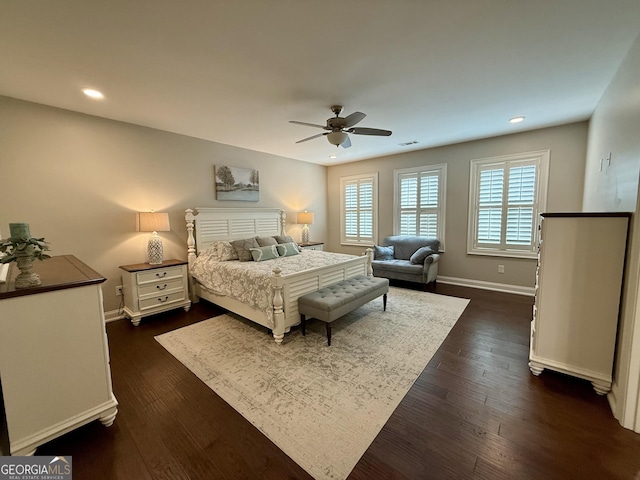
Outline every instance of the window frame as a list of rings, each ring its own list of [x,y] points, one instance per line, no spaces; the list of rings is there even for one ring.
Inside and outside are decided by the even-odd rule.
[[[538,232],[540,221],[540,214],[544,212],[546,208],[548,189],[550,154],[550,149],[476,159],[470,160],[469,194],[469,201],[467,239],[467,254],[476,255],[508,257],[533,259],[537,258]],[[505,203],[509,189],[509,168],[527,163],[536,165],[536,186],[534,194],[533,211],[532,239],[531,244],[522,247],[506,245],[506,228],[508,202]],[[479,245],[477,239],[479,199],[480,172],[490,165],[501,166],[504,170],[501,208],[502,213],[500,246]]]
[[[341,245],[352,246],[373,246],[377,244],[378,228],[378,172],[373,173],[369,173],[340,177],[340,241]],[[346,236],[346,186],[355,182],[359,185],[369,180],[372,184],[372,237],[362,237],[359,231],[357,238]]]
[[[425,173],[430,174],[435,173],[438,178],[438,207],[429,210],[435,210],[438,214],[437,231],[438,233],[436,237],[440,241],[439,251],[444,253],[445,247],[446,201],[447,167],[447,163],[428,165],[398,169],[394,170],[394,192],[393,229],[394,235],[401,235],[401,204],[400,200],[401,186],[400,182],[403,176],[417,174],[419,179],[420,174]],[[416,210],[420,210],[419,206]],[[415,235],[419,235],[416,231]]]

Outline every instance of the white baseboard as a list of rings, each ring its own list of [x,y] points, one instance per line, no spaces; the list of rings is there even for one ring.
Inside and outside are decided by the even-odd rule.
[[[535,296],[535,288],[523,286],[504,284],[484,281],[451,277],[437,275],[437,282],[441,283],[475,288],[494,291],[529,296]]]
[[[118,320],[126,318],[124,314],[119,310],[121,309],[115,309],[117,310],[105,311],[105,323],[109,323]]]

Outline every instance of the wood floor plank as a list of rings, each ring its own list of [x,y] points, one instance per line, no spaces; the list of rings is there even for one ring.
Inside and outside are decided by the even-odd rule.
[[[538,377],[531,375],[527,365],[532,301],[530,297],[438,284],[435,293],[472,299],[467,308],[433,358],[348,477],[352,480],[461,479],[634,479],[640,470],[640,436],[621,427],[611,414],[607,400],[595,394],[588,382],[547,371]],[[308,479],[312,478],[267,438],[158,344],[153,337],[225,312],[205,301],[194,305],[188,313],[181,309],[144,319],[138,328],[126,320],[107,324],[114,390],[120,404],[115,424],[110,429],[94,422],[41,446],[37,454],[73,455],[74,478],[95,480],[128,479]],[[398,281],[400,288],[416,288]]]

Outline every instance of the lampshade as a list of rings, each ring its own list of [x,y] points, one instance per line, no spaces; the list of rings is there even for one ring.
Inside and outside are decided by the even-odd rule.
[[[347,134],[341,131],[334,131],[328,134],[327,133],[327,138],[330,143],[337,146],[341,145],[346,141],[348,137]]]
[[[313,224],[314,220],[314,213],[305,211],[306,212],[301,212],[297,213],[297,223],[299,224],[303,224],[308,225]]]
[[[170,226],[168,213],[164,212],[139,212],[139,231],[144,232],[170,231]]]

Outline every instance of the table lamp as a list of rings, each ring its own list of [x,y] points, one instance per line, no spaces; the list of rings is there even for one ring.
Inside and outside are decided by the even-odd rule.
[[[304,224],[302,231],[302,243],[304,244],[309,243],[309,230],[308,225],[313,224],[314,218],[314,213],[305,211],[297,213],[297,224]]]
[[[170,226],[168,213],[164,212],[150,212],[139,212],[139,231],[144,232],[153,232],[148,241],[148,263],[152,265],[162,264],[163,260],[163,247],[161,238],[157,234],[158,231],[170,231]]]

